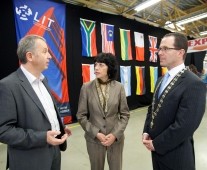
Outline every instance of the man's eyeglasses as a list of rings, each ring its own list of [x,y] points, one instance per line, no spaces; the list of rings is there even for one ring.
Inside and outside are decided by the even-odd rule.
[[[176,48],[162,47],[163,48],[158,48],[158,51],[157,52],[163,51],[161,52],[166,52],[170,50],[181,50],[177,48]]]

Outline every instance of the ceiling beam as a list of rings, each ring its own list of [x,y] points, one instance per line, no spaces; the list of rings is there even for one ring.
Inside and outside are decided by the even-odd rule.
[[[163,0],[157,5],[155,7],[146,9],[139,13],[137,13],[134,9],[137,4],[142,2],[144,0],[61,0],[67,3],[70,3],[90,8],[91,9],[96,10],[102,12],[118,15],[143,23],[153,26],[157,27],[161,27],[164,28],[166,21],[170,21],[174,24],[175,30],[173,31],[177,31],[180,32],[180,30],[175,23],[180,20],[196,15],[199,13],[207,12],[207,3],[203,0],[197,0],[201,4],[193,7],[189,9],[185,10],[180,9],[178,6],[182,6],[185,5],[182,0],[177,0],[171,1]],[[195,36],[198,36],[200,30],[207,30],[207,24],[206,20],[200,20],[198,21],[194,21],[193,23],[189,23],[182,26],[186,28],[182,32],[186,34],[191,34]],[[191,3],[185,1],[189,6],[190,4]],[[183,5],[180,4],[182,3]]]
[[[82,4],[87,6],[88,8],[89,6],[94,8],[98,10],[99,8],[100,10],[99,11],[103,10],[106,11],[107,11],[114,14],[119,14],[116,9],[110,8],[99,4],[98,6],[96,3],[85,0],[74,0],[77,2],[82,3]],[[68,1],[66,0],[62,0],[66,2]]]
[[[89,2],[94,3],[92,4],[97,4],[97,0],[89,0]],[[92,6],[88,5],[88,9],[89,8]]]
[[[194,7],[184,11],[187,13],[190,14],[191,13],[198,12],[202,11],[207,8],[207,3],[205,3]]]
[[[127,18],[132,19],[133,19],[142,23],[148,24],[152,26],[159,27],[160,25],[156,23],[143,19],[132,15],[127,14],[123,14],[121,15]]]
[[[167,5],[171,8],[174,8],[176,11],[178,15],[179,13],[179,18],[177,18],[178,16],[176,14],[171,16],[173,19],[174,20],[180,20],[184,18],[188,18],[192,16],[198,14],[196,13],[201,13],[206,11],[207,13],[207,2],[206,4],[202,4],[193,8],[186,10],[185,11],[180,9],[180,8],[177,7],[173,4],[167,1],[165,1]]]

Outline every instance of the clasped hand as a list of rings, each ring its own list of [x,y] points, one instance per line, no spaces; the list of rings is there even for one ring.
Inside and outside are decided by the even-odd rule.
[[[112,134],[105,135],[102,133],[98,133],[97,136],[97,138],[101,141],[102,145],[107,146],[109,146],[113,144],[116,139],[116,137]]]
[[[146,148],[150,151],[155,151],[155,149],[153,145],[152,141],[149,135],[150,134],[144,133],[142,136],[142,141]]]

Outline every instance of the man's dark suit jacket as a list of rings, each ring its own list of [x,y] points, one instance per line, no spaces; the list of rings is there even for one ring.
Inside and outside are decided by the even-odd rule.
[[[170,169],[175,170],[195,170],[195,162],[193,140],[193,135],[195,131],[198,127],[202,119],[203,115],[205,111],[206,97],[206,87],[196,75],[191,72],[187,70],[181,76],[169,92],[165,98],[163,104],[154,120],[154,124],[153,128],[150,128],[151,116],[151,112],[152,106],[149,107],[147,116],[144,128],[144,132],[147,132],[153,140],[153,144],[156,151],[152,153],[152,158],[160,162],[164,165]],[[159,100],[156,92],[155,94],[156,96],[155,107]],[[159,78],[158,82],[161,80]]]
[[[0,81],[0,142],[8,144],[9,163],[10,169],[15,170],[44,170],[44,165],[50,163],[51,153],[51,147],[47,142],[46,135],[47,131],[51,129],[51,125],[44,109],[40,101],[28,80],[20,68],[18,70]],[[62,121],[58,113],[57,117],[60,124],[60,129],[62,134],[64,134],[64,125],[60,122]],[[59,146],[61,150],[66,150],[66,142]],[[43,82],[46,88],[50,91],[45,80]],[[55,105],[56,110],[57,112],[57,108]]]

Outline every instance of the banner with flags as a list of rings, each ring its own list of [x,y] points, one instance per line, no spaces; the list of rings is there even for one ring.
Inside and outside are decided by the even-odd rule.
[[[58,103],[58,108],[65,124],[72,122],[72,118],[71,113],[69,101],[68,86],[66,64],[66,57],[65,34],[65,12],[66,8],[64,4],[57,3],[46,0],[13,0],[14,15],[15,21],[16,30],[17,42],[23,37],[30,34],[35,34],[44,37],[46,40],[48,45],[48,49],[52,59],[50,62],[48,69],[42,73],[47,77],[49,85],[52,91],[53,96],[54,96]]]
[[[82,56],[91,57],[93,57],[97,55],[96,38],[96,22],[94,21],[84,19],[80,18],[81,31],[82,41]]]
[[[124,85],[126,96],[131,96],[131,66],[120,66],[120,71],[121,83]]]
[[[136,56],[136,60],[140,61],[144,61],[144,37],[143,33],[135,32],[134,33],[135,44]]]
[[[91,81],[95,79],[94,68],[94,64],[82,64],[82,73],[83,83],[85,83]]]
[[[153,93],[154,93],[155,87],[158,77],[158,67],[156,67],[150,66],[150,80],[151,88],[150,92]]]
[[[149,45],[150,57],[149,61],[152,62],[157,62],[157,51],[158,53],[157,44],[157,37],[151,36],[149,34],[148,38],[149,36]]]
[[[207,51],[207,37],[203,37],[205,38],[200,38],[192,40],[189,40],[188,43],[188,49],[187,53],[198,52],[203,51]]]
[[[146,93],[145,80],[145,67],[143,66],[135,66],[136,78],[137,82],[136,93],[138,95],[144,95]]]
[[[132,60],[132,54],[131,45],[130,30],[120,29],[120,33],[121,49],[121,56],[122,60]]]
[[[102,43],[102,52],[107,53],[111,53],[115,55],[114,44],[114,25],[104,24],[106,23],[101,23],[101,27]]]

